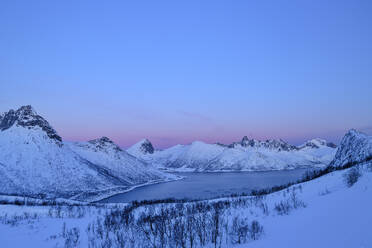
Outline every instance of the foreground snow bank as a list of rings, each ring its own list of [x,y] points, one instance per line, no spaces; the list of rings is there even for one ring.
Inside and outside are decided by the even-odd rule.
[[[371,211],[372,207],[372,176],[370,170],[372,164],[368,165],[361,166],[362,176],[352,187],[348,188],[345,179],[346,171],[335,172],[303,185],[303,200],[308,204],[308,208],[296,211],[284,218],[268,218],[262,221],[267,233],[265,238],[251,244],[246,247],[255,247],[259,248],[268,247],[307,247],[311,248],[316,247],[372,247],[372,237],[370,233],[372,226],[372,215]]]
[[[140,220],[142,215],[156,216],[159,211],[167,209],[176,213],[187,211],[195,206],[203,206],[208,208],[217,204],[221,207],[221,220],[226,222],[227,226],[221,239],[222,247],[343,247],[372,247],[372,237],[369,232],[372,227],[372,215],[370,211],[372,207],[372,163],[370,162],[352,168],[333,172],[311,181],[293,186],[278,192],[264,196],[224,198],[200,202],[171,203],[121,204],[103,204],[79,206],[22,206],[0,205],[0,240],[3,247],[63,247],[78,235],[77,247],[88,247],[89,242],[100,244],[116,233],[126,230],[121,219],[130,213],[135,220]],[[257,241],[251,236],[247,236],[244,244],[233,243],[235,237],[233,221],[238,216],[239,220],[249,224],[250,229],[252,221],[257,221],[263,228],[263,233]],[[346,182],[345,176],[356,167],[360,172],[361,176],[351,187]],[[142,232],[139,230],[132,234],[135,241],[141,244],[148,244]],[[100,239],[97,233],[92,237],[92,230],[97,230],[98,225],[102,227],[103,232],[107,231],[108,237]],[[105,229],[105,222],[117,220],[107,226],[116,227],[115,232]],[[194,247],[200,247],[199,243],[195,241]],[[112,247],[119,247],[113,240]],[[123,232],[122,235],[129,235],[129,232]],[[209,241],[207,246],[214,244]]]

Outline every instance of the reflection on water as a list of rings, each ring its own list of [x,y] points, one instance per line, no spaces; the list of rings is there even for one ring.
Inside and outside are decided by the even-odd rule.
[[[172,198],[181,199],[185,198],[192,199],[202,199],[211,198],[223,195],[230,195],[234,193],[250,193],[252,189],[259,189],[271,187],[277,185],[281,185],[295,181],[301,177],[306,170],[307,169],[298,169],[294,170],[277,171],[255,172],[233,172],[211,173],[173,173],[187,178],[186,179],[171,182],[156,184],[137,188],[129,192],[113,196],[102,201],[112,203],[126,202],[157,199]]]

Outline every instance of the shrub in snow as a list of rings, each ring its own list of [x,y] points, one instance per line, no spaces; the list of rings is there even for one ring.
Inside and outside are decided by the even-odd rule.
[[[138,202],[130,204],[122,208],[121,207],[115,208],[110,211],[105,213],[103,218],[99,217],[96,220],[89,224],[87,229],[88,247],[130,247],[134,248],[151,247],[168,248],[219,247],[232,243],[236,244],[258,239],[263,231],[262,227],[256,220],[250,223],[245,219],[239,216],[235,218],[229,218],[230,213],[229,209],[239,206],[245,206],[256,207],[259,211],[263,197],[256,198],[242,199],[232,201],[181,203],[169,204],[156,206],[151,203],[147,204]]]
[[[354,167],[349,170],[349,171],[344,174],[344,178],[347,185],[349,187],[353,186],[358,180],[361,176],[361,175],[360,171],[358,167]]]
[[[301,200],[297,197],[297,193],[293,190],[290,195],[290,200],[293,208],[296,209],[301,207],[305,208],[306,206],[306,204]]]
[[[65,230],[64,237],[65,235],[65,248],[74,248],[78,246],[80,242],[79,240],[80,238],[80,230],[77,228],[75,227],[69,230]],[[65,229],[65,226],[64,227]]]
[[[261,236],[263,233],[263,226],[258,223],[260,222],[256,221],[252,221],[252,222],[249,228],[249,234],[251,239],[254,240],[258,240]]]
[[[280,215],[288,215],[292,207],[291,206],[289,201],[282,201],[284,200],[280,201],[280,202],[275,204],[274,210]]]
[[[244,243],[246,242],[248,237],[249,225],[247,219],[241,219],[237,216],[235,217],[234,217],[231,228],[230,237],[232,243],[235,244],[239,244]]]

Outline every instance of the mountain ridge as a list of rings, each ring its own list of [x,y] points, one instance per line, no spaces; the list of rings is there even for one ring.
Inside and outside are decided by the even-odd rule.
[[[326,141],[319,139],[314,139],[305,143],[307,145],[300,147],[293,146],[282,140],[271,140],[261,141],[253,139],[249,139],[245,135],[240,142],[235,142],[229,145],[218,144],[209,144],[199,141],[195,141],[188,145],[178,145],[159,151],[157,151],[153,154],[146,154],[136,151],[138,148],[138,143],[126,150],[131,154],[149,163],[154,164],[159,168],[174,171],[242,171],[267,170],[288,169],[325,166],[331,162],[335,152],[334,146],[329,146]]]

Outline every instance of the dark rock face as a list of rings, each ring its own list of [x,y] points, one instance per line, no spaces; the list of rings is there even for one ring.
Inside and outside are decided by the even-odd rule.
[[[122,151],[122,149],[118,146],[111,140],[107,137],[106,138],[105,136],[98,139],[91,140],[88,142],[96,146],[96,148],[101,150],[102,149],[106,148],[111,147],[115,150],[118,151]]]
[[[261,141],[253,139],[250,139],[246,136],[245,135],[241,141],[242,142],[236,142],[228,146],[229,148],[233,148],[237,145],[241,145],[243,147],[261,147],[274,150],[283,151],[288,151],[297,150],[299,149],[295,146],[291,145],[284,141],[280,139],[281,140],[271,140]]]
[[[338,148],[336,147],[338,146],[331,142],[326,142],[328,141],[321,139],[318,138],[307,141],[306,143],[299,147],[299,149],[302,149],[308,147],[316,149],[320,148],[322,146],[326,146],[332,148]]]
[[[141,151],[145,154],[153,154],[154,152],[154,148],[152,144],[149,140],[145,139],[143,143],[142,143],[140,147]]]
[[[331,142],[329,142],[328,141],[327,146],[333,148],[337,148],[337,145]]]
[[[62,139],[57,133],[49,124],[45,119],[37,114],[30,105],[20,107],[17,111],[11,110],[5,113],[0,120],[0,130],[3,131],[15,125],[31,129],[32,127],[39,126],[43,131],[47,133],[48,137],[57,141],[61,142]]]
[[[319,148],[319,146],[312,142],[307,142],[305,145],[305,147],[317,148],[315,149]]]
[[[338,147],[335,157],[331,164],[336,167],[343,166],[349,163],[359,163],[371,159],[372,155],[372,137],[365,134],[352,129],[346,133]]]

